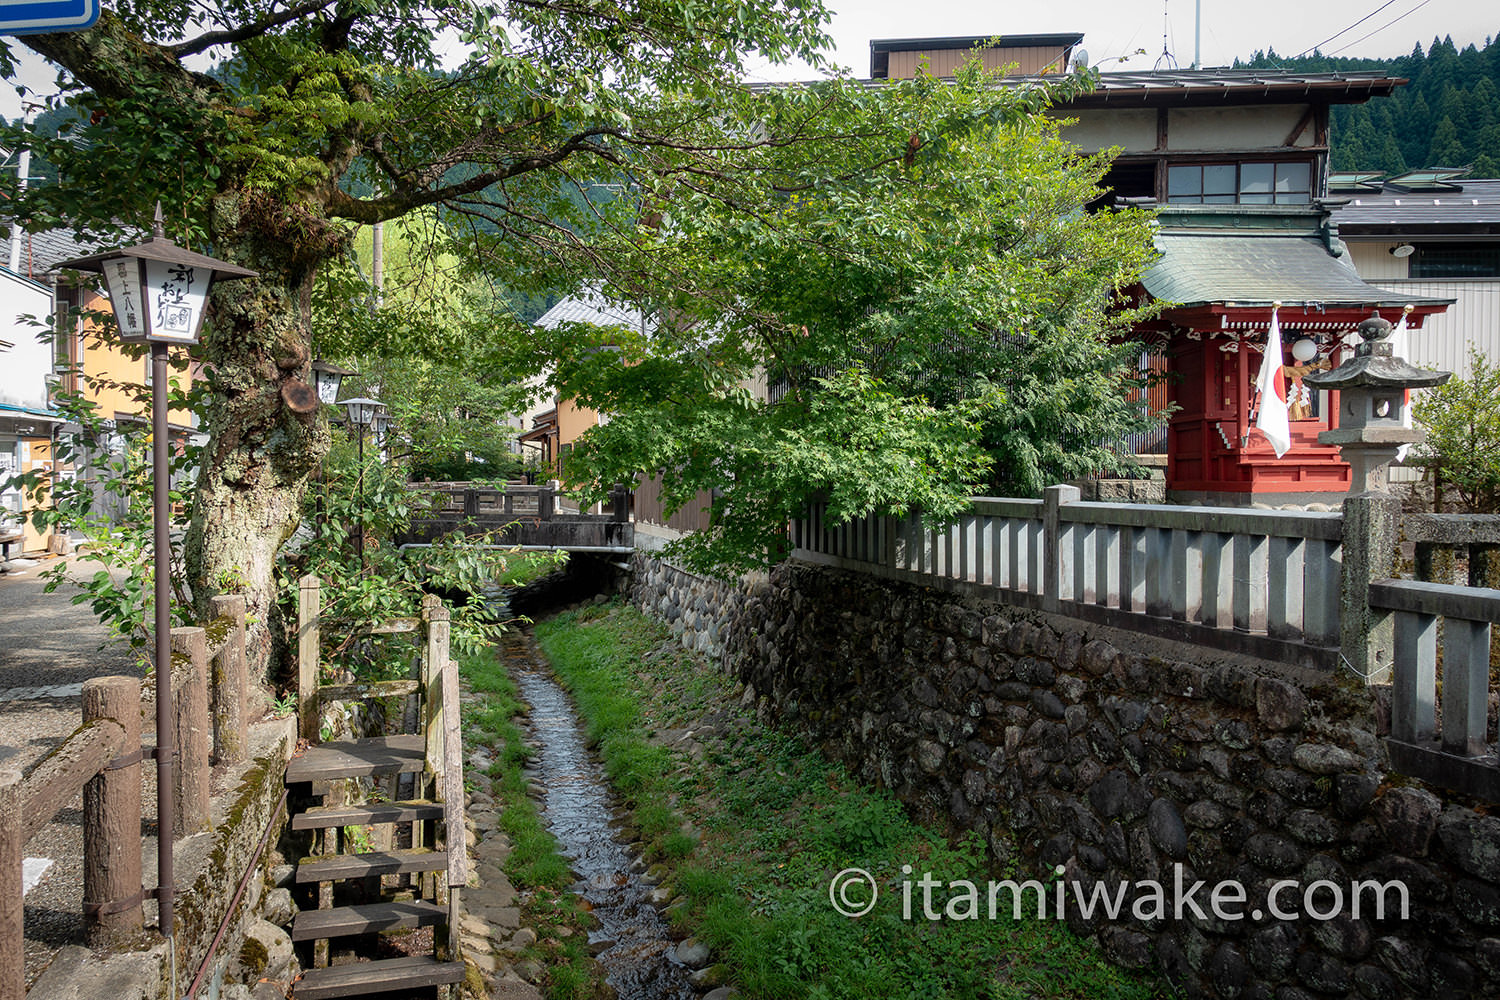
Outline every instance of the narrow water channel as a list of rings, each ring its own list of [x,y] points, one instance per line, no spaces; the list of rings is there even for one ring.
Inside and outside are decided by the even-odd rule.
[[[591,905],[598,924],[590,933],[590,941],[610,943],[597,957],[620,1000],[692,1000],[696,996],[687,969],[676,960],[666,924],[648,898],[650,888],[638,877],[638,858],[628,846],[619,842],[609,819],[614,805],[600,766],[588,752],[580,724],[570,700],[541,659],[528,632],[504,646],[523,700],[531,706],[529,719],[539,750],[540,781],[545,790],[543,816],[580,880],[573,888]]]

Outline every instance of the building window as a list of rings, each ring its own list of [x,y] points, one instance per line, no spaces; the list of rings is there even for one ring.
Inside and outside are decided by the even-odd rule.
[[[1500,276],[1500,245],[1470,244],[1419,244],[1410,261],[1409,278],[1483,278]]]
[[[1168,204],[1308,204],[1311,199],[1311,167],[1305,162],[1282,163],[1242,163],[1187,165],[1173,165],[1168,168]]]

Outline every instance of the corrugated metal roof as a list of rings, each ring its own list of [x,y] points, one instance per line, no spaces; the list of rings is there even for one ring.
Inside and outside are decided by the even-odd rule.
[[[1322,238],[1302,235],[1181,233],[1163,229],[1155,238],[1162,257],[1142,278],[1146,290],[1158,300],[1185,306],[1216,304],[1265,308],[1278,300],[1285,305],[1398,307],[1407,303],[1424,304],[1429,301],[1397,296],[1362,280],[1343,259],[1331,256]]]
[[[655,324],[645,319],[639,309],[609,300],[596,290],[584,289],[560,301],[535,321],[536,326],[543,329],[552,329],[566,323],[585,323],[603,327],[621,327],[650,334]]]
[[[1287,70],[1191,69],[1100,73],[1095,90],[1059,105],[1063,107],[1149,106],[1171,104],[1228,105],[1295,102],[1316,96],[1331,103],[1354,103],[1389,94],[1406,80],[1378,71],[1299,73]],[[1006,78],[1008,84],[1046,82],[1044,77]]]
[[[1466,180],[1460,182],[1460,190],[1439,193],[1427,192],[1418,193],[1387,190],[1376,193],[1359,193],[1346,204],[1335,209],[1333,216],[1341,231],[1366,233],[1377,232],[1400,233],[1404,228],[1419,225],[1450,225],[1456,228],[1500,223],[1500,179]]]

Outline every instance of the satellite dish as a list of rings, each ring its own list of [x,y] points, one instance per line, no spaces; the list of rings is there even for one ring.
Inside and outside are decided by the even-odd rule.
[[[1415,250],[1415,246],[1409,243],[1399,245],[1392,248],[1389,252],[1394,256],[1398,258],[1405,258],[1411,256]]]
[[[1087,70],[1088,66],[1088,54],[1086,50],[1080,47],[1073,50],[1068,60],[1067,68],[1067,72],[1072,73],[1077,73]]]

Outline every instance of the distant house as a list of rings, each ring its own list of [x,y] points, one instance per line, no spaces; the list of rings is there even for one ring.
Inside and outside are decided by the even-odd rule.
[[[1462,169],[1433,168],[1386,178],[1379,174],[1337,173],[1330,177],[1329,196],[1347,200],[1333,211],[1333,220],[1362,279],[1401,296],[1452,298],[1455,304],[1444,314],[1433,316],[1418,335],[1407,338],[1407,359],[1418,365],[1452,371],[1462,378],[1470,373],[1470,346],[1492,359],[1500,359],[1500,179],[1466,179]]]
[[[52,311],[52,293],[48,287],[0,267],[0,484],[14,474],[52,470],[52,431],[61,421],[50,405],[50,381],[53,376],[53,349],[49,340],[37,337],[40,330],[31,320],[45,323]],[[22,527],[19,516],[28,510],[28,501],[22,489],[0,487],[0,536],[8,550],[27,551],[46,547],[47,540],[28,524]]]
[[[1175,70],[1102,73],[1094,90],[1061,104],[1050,113],[1070,120],[1061,133],[1085,152],[1115,147],[1121,151],[1102,183],[1108,190],[1095,207],[1140,203],[1161,208],[1157,245],[1163,257],[1144,277],[1140,294],[1166,305],[1159,319],[1138,332],[1154,344],[1168,400],[1177,406],[1166,432],[1166,489],[1171,499],[1235,504],[1333,500],[1348,489],[1349,471],[1335,449],[1317,444],[1317,433],[1336,424],[1336,398],[1293,384],[1300,397],[1290,450],[1279,459],[1254,425],[1257,404],[1252,387],[1260,367],[1273,304],[1279,301],[1286,366],[1295,342],[1316,348],[1311,365],[1334,365],[1358,322],[1376,312],[1394,321],[1408,302],[1417,307],[1410,321],[1415,328],[1442,312],[1454,297],[1410,288],[1391,292],[1356,273],[1330,219],[1328,204],[1329,110],[1333,106],[1391,94],[1404,81],[1378,72],[1298,73],[1280,71]],[[872,42],[872,76],[914,75],[924,63],[935,74],[944,38]],[[1004,36],[983,58],[990,65],[1024,64],[1034,36]],[[1062,43],[1075,64],[1082,35],[1046,36]],[[1008,86],[1047,81],[1043,74],[1006,77]]]
[[[588,428],[607,422],[609,417],[546,390],[547,375],[535,377],[533,384],[539,395],[531,409],[516,416],[522,428],[516,441],[523,454],[533,455],[552,469],[555,475],[560,474],[563,459],[576,441]],[[612,302],[595,290],[583,289],[559,302],[536,320],[534,325],[543,330],[554,330],[570,324],[579,324],[608,329],[617,329],[649,335],[654,328],[653,323],[641,310]]]

